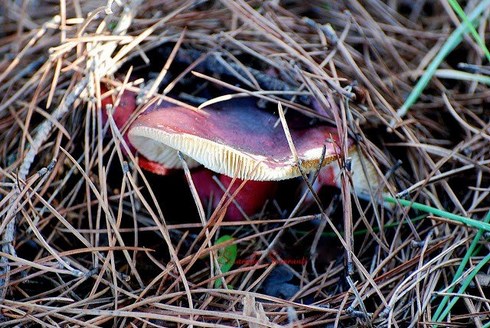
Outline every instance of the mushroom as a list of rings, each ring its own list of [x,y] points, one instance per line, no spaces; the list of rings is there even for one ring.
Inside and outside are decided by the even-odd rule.
[[[338,159],[340,153],[337,130],[333,127],[323,125],[317,126],[299,125],[292,121],[290,132],[298,157],[294,158],[281,125],[277,125],[277,116],[257,108],[255,100],[251,98],[244,98],[215,104],[204,110],[192,110],[167,103],[153,102],[130,126],[127,135],[129,142],[140,155],[139,167],[158,174],[165,174],[170,170],[182,169],[182,163],[178,155],[179,151],[187,156],[187,163],[191,169],[201,164],[211,171],[220,174],[219,180],[227,187],[231,177],[249,181],[247,185],[251,192],[241,191],[235,198],[247,215],[254,214],[263,206],[265,199],[274,196],[275,184],[268,182],[290,179],[301,175],[298,163],[304,173],[310,173],[322,167],[313,188],[318,189],[323,185],[340,186]],[[365,161],[368,172],[364,173],[360,165],[360,158],[353,141],[349,140],[349,154],[352,158],[354,191],[358,194],[366,194],[369,181],[374,188],[373,178],[375,174],[372,165]],[[194,173],[194,181],[201,199],[207,201],[214,195],[214,207],[224,193],[212,179],[212,175],[208,173]],[[227,218],[235,220],[243,217],[235,206],[228,207]],[[114,117],[119,116],[126,120],[131,116],[122,113],[116,114],[120,109],[116,107]],[[232,193],[241,182],[235,182]],[[116,121],[119,128],[126,123]]]
[[[254,181],[274,181],[290,179],[301,175],[298,163],[306,174],[321,168],[314,187],[317,191],[322,185],[340,186],[340,169],[337,161],[340,153],[337,130],[333,127],[323,125],[315,126],[292,124],[290,132],[298,158],[294,158],[281,125],[276,125],[278,117],[257,107],[253,98],[228,101],[215,104],[203,111],[195,111],[175,106],[164,108],[152,105],[133,123],[129,131],[129,140],[138,151],[151,161],[163,163],[173,169],[182,167],[176,155],[178,150],[186,155],[193,163],[197,162],[212,171],[225,176]],[[356,149],[354,142],[349,139],[348,145],[352,166],[354,191],[359,195],[368,195],[369,186],[376,188],[374,167],[364,159],[365,173],[361,164],[362,156]],[[261,208],[255,205],[246,209],[257,209]],[[205,199],[208,194],[201,192]],[[270,194],[263,191],[264,196]],[[240,200],[245,203],[243,196]]]
[[[161,109],[151,106],[135,120],[128,132],[130,142],[139,152],[151,161],[163,163],[170,168],[182,168],[176,152],[179,151],[214,172],[243,180],[264,181],[278,181],[301,176],[297,161],[292,153],[281,125],[276,126],[277,117],[270,113],[259,109],[255,105],[253,99],[242,99],[238,101],[219,103],[204,111],[194,111],[175,106]],[[335,128],[327,126],[307,127],[291,130],[291,136],[294,141],[299,161],[305,174],[336,160],[340,151],[337,141],[337,132]],[[321,163],[324,146],[327,150]],[[352,141],[348,148],[354,148]]]

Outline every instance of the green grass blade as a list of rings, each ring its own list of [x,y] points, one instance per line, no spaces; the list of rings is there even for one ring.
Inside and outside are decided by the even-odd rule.
[[[467,24],[462,24],[457,27],[449,37],[427,68],[407,98],[402,106],[398,109],[397,114],[399,118],[403,117],[411,106],[415,103],[444,59],[462,40],[464,35],[468,30]],[[474,9],[468,17],[468,21],[474,24],[476,20],[490,5],[490,0],[484,0]],[[395,123],[394,121],[391,123],[392,127]]]
[[[462,283],[460,288],[457,293],[459,294],[463,294],[474,278],[480,271],[490,260],[490,254],[487,254],[471,271],[466,278]],[[446,317],[449,312],[456,303],[459,300],[460,296],[453,296],[452,299],[446,308],[436,322],[440,322],[442,319]]]
[[[448,69],[438,69],[435,73],[435,77],[442,78],[451,79],[463,81],[470,81],[477,82],[483,84],[490,85],[490,76],[479,74],[475,74],[456,70]]]
[[[384,197],[385,201],[392,203],[398,203],[406,207],[408,207],[428,213],[432,213],[436,215],[456,222],[461,223],[467,226],[478,229],[482,229],[486,231],[490,231],[490,224],[488,223],[458,215],[429,206],[423,204],[402,199],[397,199],[390,197]]]
[[[452,293],[455,287],[456,281],[460,278],[464,271],[465,267],[474,253],[475,249],[484,233],[484,229],[479,229],[476,234],[466,253],[459,266],[453,278],[452,283],[453,286],[448,289],[446,293]],[[445,311],[445,305],[449,302],[450,295],[446,295],[442,299],[433,315],[432,320],[435,322],[441,322],[447,314],[450,309],[455,304],[451,301],[453,305],[449,304]],[[483,221],[487,224],[490,220],[490,213],[489,211]]]
[[[402,199],[395,199],[391,197],[385,197],[385,201],[392,203],[398,203],[406,207],[410,207],[418,210],[437,215],[456,222],[461,223],[474,228],[478,228],[478,230],[455,274],[451,283],[454,285],[464,272],[464,269],[474,252],[481,238],[485,232],[490,231],[490,212],[488,212],[483,221],[479,221],[444,211],[422,204]],[[446,295],[443,298],[438,307],[434,313],[433,320],[435,322],[441,322],[447,315],[456,302],[459,300],[459,296],[453,296],[450,302],[449,300],[452,296]],[[464,292],[474,277],[479,271],[490,259],[490,253],[478,264],[463,282],[458,292],[460,295]],[[446,291],[450,293],[454,290],[455,286],[453,286]]]
[[[468,28],[471,34],[477,43],[484,53],[486,57],[487,61],[489,61],[490,63],[490,53],[488,49],[473,25],[471,23],[464,11],[459,4],[457,0],[449,0],[449,3],[453,9],[463,21],[464,23]]]

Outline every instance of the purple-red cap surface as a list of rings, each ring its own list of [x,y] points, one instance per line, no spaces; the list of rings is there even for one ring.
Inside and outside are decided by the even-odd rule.
[[[179,151],[193,161],[200,163],[214,172],[245,180],[269,181],[289,179],[301,175],[298,165],[291,151],[281,124],[277,124],[278,117],[255,106],[243,106],[251,102],[232,101],[198,111],[175,106],[162,108],[151,105],[132,125],[128,134],[131,144],[143,155],[151,161],[162,163],[169,168],[181,168],[177,153]],[[335,127],[316,126],[299,129],[289,129],[303,170],[307,173],[319,168],[324,146],[326,150],[321,167],[334,161],[340,152],[337,141],[338,137]]]

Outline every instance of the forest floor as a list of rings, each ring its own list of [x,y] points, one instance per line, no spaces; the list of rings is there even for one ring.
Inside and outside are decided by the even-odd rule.
[[[107,5],[95,0],[50,2],[3,0],[0,5],[0,229],[2,244],[0,259],[1,326],[24,327],[145,327],[166,326],[225,327],[489,327],[490,245],[490,71],[488,50],[490,1],[454,1],[354,0],[332,1],[262,1],[230,0],[208,1],[108,1]],[[339,140],[352,140],[371,172],[369,194],[354,192],[360,171],[348,164],[353,150],[340,141],[338,159],[329,165],[338,167],[337,186],[309,190],[307,177],[278,182],[278,192],[264,201],[260,210],[229,222],[225,214],[232,201],[229,193],[218,206],[211,201],[200,201],[185,169],[162,176],[140,169],[139,153],[128,150],[125,136],[131,124],[116,126],[111,119],[112,107],[124,106],[121,97],[128,89],[147,99],[172,101],[195,109],[204,101],[247,96],[256,98],[257,106],[276,114],[280,103],[286,112],[285,122],[298,115],[318,125],[336,125]],[[111,97],[114,106],[108,106],[103,97]]]

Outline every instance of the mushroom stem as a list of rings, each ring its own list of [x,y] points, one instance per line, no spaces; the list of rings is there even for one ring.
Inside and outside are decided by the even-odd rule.
[[[277,190],[277,183],[270,181],[249,181],[245,182],[244,186],[236,195],[233,202],[226,208],[225,220],[232,221],[238,221],[242,220],[246,217],[259,213],[267,200],[273,198]],[[209,203],[213,209],[216,209],[222,198],[225,197],[225,190],[229,189],[229,195],[233,195],[245,180],[236,179],[230,187],[233,179],[224,175],[218,175],[219,182],[223,185],[221,186],[213,179],[215,173],[206,169],[198,169],[191,173],[195,186],[200,198],[203,203]]]

